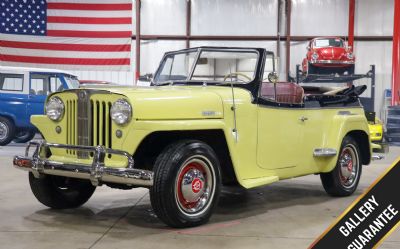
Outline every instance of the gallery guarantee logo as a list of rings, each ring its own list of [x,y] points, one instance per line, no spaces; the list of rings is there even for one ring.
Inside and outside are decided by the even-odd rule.
[[[393,232],[400,223],[400,196],[399,192],[400,186],[400,157],[394,164],[371,185],[367,191],[351,204],[349,208],[309,247],[313,249],[328,249],[332,248],[337,249],[357,249],[374,248],[381,242],[392,232]]]

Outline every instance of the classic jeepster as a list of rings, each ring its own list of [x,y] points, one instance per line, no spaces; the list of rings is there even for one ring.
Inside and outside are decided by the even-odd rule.
[[[338,90],[333,88],[309,89],[293,83],[277,83],[274,54],[261,48],[241,48],[199,47],[165,54],[154,76],[151,87],[131,87],[105,86],[101,88],[66,90],[49,96],[45,106],[46,115],[32,116],[31,120],[44,135],[44,142],[30,142],[25,156],[15,156],[13,163],[16,168],[29,170],[29,181],[33,193],[40,202],[49,207],[58,209],[82,206],[100,185],[123,189],[146,187],[150,189],[150,201],[156,215],[165,223],[174,227],[185,227],[199,225],[208,221],[217,203],[222,184],[237,184],[247,188],[262,186],[281,180],[311,174],[319,174],[326,192],[334,196],[347,196],[354,192],[359,182],[363,165],[370,164],[372,150],[366,117],[357,96],[366,88],[361,86]]]

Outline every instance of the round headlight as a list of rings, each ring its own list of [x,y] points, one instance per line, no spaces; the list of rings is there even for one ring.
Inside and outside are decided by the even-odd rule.
[[[347,53],[347,58],[349,59],[353,59],[353,54],[351,53]]]
[[[318,58],[318,54],[317,53],[313,53],[312,55],[312,59],[315,60],[319,59]]]
[[[132,116],[132,108],[130,104],[124,99],[120,99],[113,103],[113,104],[110,110],[110,115],[112,120],[117,124],[121,125],[125,124],[129,122]]]
[[[62,100],[58,97],[51,97],[46,104],[45,108],[46,110],[46,114],[50,120],[57,121],[61,120],[64,114],[64,104]]]

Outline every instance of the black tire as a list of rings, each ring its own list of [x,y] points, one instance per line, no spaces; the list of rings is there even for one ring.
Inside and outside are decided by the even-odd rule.
[[[36,133],[34,131],[28,130],[22,130],[16,134],[14,139],[12,140],[16,143],[25,143],[33,139]]]
[[[163,222],[172,227],[180,228],[196,226],[206,223],[210,218],[219,198],[220,188],[220,171],[219,162],[215,153],[210,146],[200,141],[192,140],[182,140],[168,146],[157,158],[154,167],[154,184],[150,189],[150,195],[151,203],[155,213]]]
[[[355,71],[355,65],[351,65],[348,69],[347,71],[349,75],[353,75]]]
[[[11,121],[7,118],[4,117],[0,117],[0,146],[4,146],[10,143],[14,137],[15,135],[15,127],[12,121]]]
[[[354,193],[357,188],[361,175],[362,171],[362,167],[361,156],[358,144],[352,137],[347,136],[343,139],[336,166],[331,172],[327,173],[322,173],[320,177],[324,188],[327,193],[332,196],[348,196]]]
[[[316,72],[316,68],[309,62],[308,61],[307,70],[307,75],[311,74],[315,74]]]
[[[32,173],[29,173],[29,181],[31,189],[33,193],[39,202],[48,207],[55,209],[61,209],[76,208],[82,205],[87,202],[94,192],[96,188],[87,180],[77,179],[58,176],[47,175],[43,175],[39,178],[35,178]]]

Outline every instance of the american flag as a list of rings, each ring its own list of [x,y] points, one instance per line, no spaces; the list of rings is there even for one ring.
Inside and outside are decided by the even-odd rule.
[[[27,66],[85,70],[129,70],[131,53],[132,15],[132,0],[8,0],[0,0],[0,65]]]

